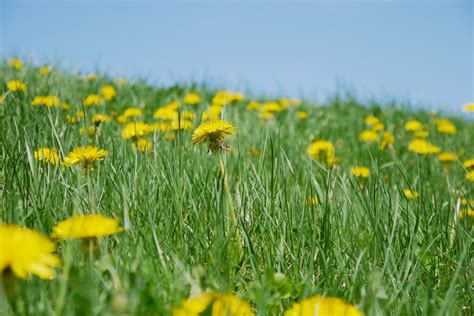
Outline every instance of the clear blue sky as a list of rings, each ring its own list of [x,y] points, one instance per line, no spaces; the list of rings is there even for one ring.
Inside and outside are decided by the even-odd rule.
[[[192,3],[186,2],[173,3],[100,1],[26,1],[0,0],[0,54],[7,57],[15,54],[39,62],[60,62],[66,69],[89,71],[96,69],[131,78],[144,77],[155,83],[162,84],[186,81],[208,82],[218,87],[226,87],[271,96],[304,96],[321,101],[339,88],[353,88],[357,95],[385,99],[391,97],[411,101],[418,106],[457,111],[464,102],[474,101],[474,60],[473,1],[448,1],[334,2],[235,2],[231,3],[211,2]]]

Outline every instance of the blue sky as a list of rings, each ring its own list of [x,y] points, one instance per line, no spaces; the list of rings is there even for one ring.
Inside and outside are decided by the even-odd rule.
[[[394,97],[421,107],[457,111],[463,103],[474,100],[474,60],[473,1],[401,1],[379,2],[372,1],[300,2],[187,2],[51,1],[24,1],[0,0],[0,54],[5,57],[16,55],[31,59],[37,63],[58,62],[67,69],[89,72],[97,69],[130,78],[146,78],[156,84],[167,85],[176,82],[207,82],[218,87],[225,87],[267,96],[309,97],[321,102],[338,89],[351,89],[361,98],[374,97],[384,101]]]

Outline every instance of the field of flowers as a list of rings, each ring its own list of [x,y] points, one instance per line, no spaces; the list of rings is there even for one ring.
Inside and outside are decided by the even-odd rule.
[[[0,315],[302,315],[473,315],[473,267],[474,145],[473,104],[460,105],[458,116],[447,117],[433,112],[411,110],[400,104],[362,104],[350,96],[334,96],[329,104],[319,105],[304,100],[284,98],[268,100],[225,90],[216,91],[203,85],[179,85],[165,88],[99,75],[74,75],[50,66],[37,66],[14,59],[0,62]]]

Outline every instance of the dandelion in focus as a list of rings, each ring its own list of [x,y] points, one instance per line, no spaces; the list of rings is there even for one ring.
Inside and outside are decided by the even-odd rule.
[[[208,149],[211,154],[220,150],[228,150],[229,148],[226,142],[227,135],[237,134],[237,129],[229,122],[221,120],[206,122],[202,124],[196,128],[192,136],[192,143],[197,144],[206,142],[210,143]]]
[[[64,158],[63,162],[65,166],[73,166],[82,164],[86,170],[92,162],[99,160],[103,160],[107,156],[108,152],[105,150],[92,146],[81,146],[83,147],[78,147],[71,151],[66,158]]]

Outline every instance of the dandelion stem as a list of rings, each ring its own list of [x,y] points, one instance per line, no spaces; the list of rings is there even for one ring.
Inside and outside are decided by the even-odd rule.
[[[85,170],[86,170],[87,183],[90,207],[92,214],[96,214],[95,201],[93,189],[92,181],[90,173],[90,169],[89,166],[86,166]]]
[[[238,245],[238,249],[240,250],[242,249],[242,245],[238,228],[238,223],[230,192],[227,179],[227,175],[225,167],[223,160],[222,155],[219,156],[219,161],[221,174],[223,178],[224,188],[226,194],[226,198],[229,212],[230,221],[231,221],[228,226],[228,230],[231,231],[233,227],[235,231],[234,237]]]

